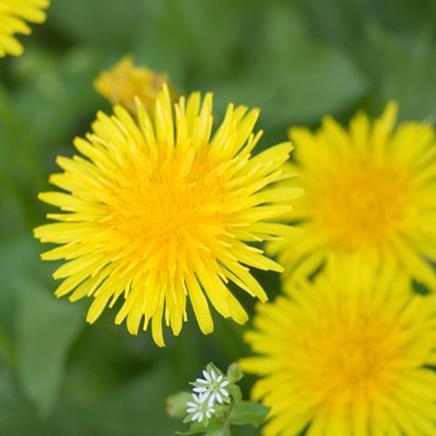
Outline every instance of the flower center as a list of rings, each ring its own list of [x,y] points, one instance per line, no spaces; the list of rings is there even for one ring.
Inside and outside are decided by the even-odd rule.
[[[316,185],[310,190],[314,209],[317,216],[318,225],[330,232],[335,242],[343,248],[353,250],[364,246],[381,244],[386,241],[402,227],[405,219],[407,187],[402,176],[391,169],[379,167],[373,163],[362,163],[344,165],[341,171],[335,170],[335,174],[325,175],[324,180],[317,180]]]
[[[215,167],[206,163],[197,163],[186,157],[177,156],[172,158],[162,159],[151,168],[132,167],[125,180],[119,180],[111,200],[111,227],[122,235],[125,244],[134,247],[144,255],[151,253],[162,262],[176,263],[182,256],[186,262],[198,249],[207,250],[214,243],[213,236],[223,230],[224,218],[222,207],[224,191],[219,178],[213,170]]]
[[[367,334],[350,334],[349,337],[339,339],[334,345],[331,350],[331,356],[330,369],[337,380],[348,386],[374,378],[380,370],[383,363],[384,351],[380,350],[377,341],[381,339],[376,335]]]
[[[320,345],[316,372],[313,382],[326,393],[326,398],[347,393],[354,394],[364,391],[370,394],[371,388],[376,386],[379,391],[388,388],[391,375],[392,362],[401,355],[401,349],[398,345],[398,338],[394,328],[376,320],[370,320],[362,316],[352,323],[342,322],[322,338]]]

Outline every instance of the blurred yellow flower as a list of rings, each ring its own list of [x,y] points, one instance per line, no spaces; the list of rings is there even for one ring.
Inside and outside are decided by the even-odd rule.
[[[0,0],[0,58],[9,55],[17,56],[22,54],[23,48],[19,41],[16,39],[15,34],[23,34],[27,35],[31,33],[31,29],[26,22],[37,23],[41,23],[45,21],[47,15],[44,11],[49,5],[49,0]]]
[[[303,280],[288,286],[289,296],[280,296],[273,303],[260,305],[254,323],[255,330],[246,333],[246,339],[258,356],[244,358],[241,363],[243,370],[262,376],[253,389],[252,396],[271,408],[264,435],[297,435],[308,426],[307,435],[351,436],[356,435],[415,435],[430,436],[436,434],[436,373],[428,367],[436,364],[436,302],[434,297],[424,297],[411,293],[407,275],[399,275],[395,269],[383,269],[380,275],[349,265],[345,267],[330,263],[328,270],[320,275],[311,283]]]
[[[58,297],[69,293],[72,301],[88,296],[95,297],[86,319],[92,324],[108,304],[111,308],[119,298],[123,302],[114,322],[118,324],[126,319],[129,332],[136,335],[142,323],[145,331],[151,319],[153,338],[158,345],[164,345],[161,321],[164,313],[165,323],[178,336],[187,315],[186,306],[189,299],[202,332],[208,334],[214,329],[208,302],[222,315],[243,324],[247,319],[246,312],[228,288],[231,282],[251,295],[265,302],[267,295],[249,271],[249,266],[265,270],[283,271],[280,266],[263,255],[261,250],[248,244],[288,234],[289,227],[272,221],[289,210],[288,198],[293,192],[270,185],[282,178],[282,165],[287,159],[292,148],[290,143],[279,144],[251,158],[252,152],[262,133],[252,134],[259,113],[257,109],[228,106],[223,122],[212,137],[212,94],[207,94],[202,100],[199,93],[192,93],[186,101],[184,97],[172,108],[168,89],[165,85],[156,102],[153,115],[149,114],[137,98],[136,119],[120,106],[115,107],[113,117],[99,112],[91,134],[75,140],[75,146],[82,155],[71,158],[60,157],[56,160],[64,172],[52,175],[49,181],[66,192],[40,193],[41,200],[60,208],[64,213],[47,215],[58,222],[35,228],[35,236],[43,241],[62,245],[42,255],[45,260],[66,259],[66,263],[54,273],[55,279],[65,279],[55,293]]]
[[[436,275],[430,261],[436,259],[436,144],[434,130],[429,123],[405,122],[394,130],[397,113],[397,103],[390,102],[381,117],[371,124],[366,114],[360,112],[350,123],[349,130],[345,130],[331,118],[326,118],[317,132],[313,133],[304,128],[290,128],[290,136],[295,146],[296,163],[288,166],[290,172],[298,171],[299,177],[286,183],[291,187],[295,182],[303,187],[306,195],[296,201],[288,219],[300,222],[301,232],[269,246],[270,253],[279,254],[280,262],[286,269],[286,277],[296,278],[310,275],[324,264],[330,254],[360,254],[362,262],[377,265],[394,264],[408,272],[410,276],[431,289],[436,289]]]
[[[155,100],[163,87],[164,83],[168,83],[168,76],[162,73],[157,73],[145,67],[136,67],[131,56],[125,56],[118,63],[109,70],[102,72],[96,80],[95,85],[96,90],[112,104],[120,104],[124,106],[132,112],[136,111],[135,97],[139,98],[143,106],[149,111],[153,109]],[[172,94],[171,88],[169,89]]]

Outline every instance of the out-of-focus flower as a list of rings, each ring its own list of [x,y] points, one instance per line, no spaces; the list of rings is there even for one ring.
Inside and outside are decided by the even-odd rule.
[[[264,429],[264,435],[300,434],[307,426],[307,434],[339,435],[343,436],[387,434],[430,435],[436,434],[436,373],[428,367],[436,364],[436,302],[434,298],[415,295],[411,292],[407,275],[398,274],[395,268],[375,272],[360,268],[355,263],[347,264],[330,262],[328,270],[318,276],[313,283],[295,282],[287,289],[289,296],[278,297],[272,304],[258,305],[258,313],[254,320],[254,330],[247,333],[246,338],[257,356],[242,359],[241,365],[244,370],[262,376],[253,388],[252,396],[271,408],[269,420]]]
[[[155,100],[166,82],[169,88],[171,97],[173,92],[169,84],[167,75],[162,73],[157,73],[145,67],[135,66],[132,57],[126,56],[121,59],[117,64],[110,69],[101,73],[95,82],[95,89],[112,104],[120,104],[127,108],[130,112],[134,113],[136,109],[135,97],[138,97],[145,109],[151,111],[154,107]]]
[[[46,18],[45,10],[49,5],[49,0],[0,0],[0,58],[7,55],[20,56],[23,51],[23,47],[16,37],[16,34],[30,35],[31,29],[27,23],[43,23]]]
[[[427,123],[405,122],[394,129],[397,115],[397,103],[390,102],[381,117],[372,123],[364,113],[360,113],[350,122],[349,129],[345,130],[331,118],[326,118],[316,134],[304,128],[290,128],[290,136],[296,148],[296,164],[288,166],[291,172],[298,171],[299,178],[286,182],[290,187],[296,182],[304,188],[305,196],[297,200],[289,216],[290,220],[299,221],[302,232],[270,245],[270,252],[279,254],[280,263],[286,268],[285,277],[296,278],[309,275],[317,270],[327,261],[330,254],[341,255],[360,254],[362,263],[378,265],[394,265],[408,272],[410,277],[424,284],[430,289],[436,289],[436,275],[430,261],[436,259],[436,144],[433,126]]]
[[[162,318],[177,336],[187,318],[187,302],[190,301],[201,330],[206,335],[214,330],[208,302],[222,315],[242,324],[248,319],[247,313],[229,289],[230,281],[252,296],[266,302],[267,294],[249,271],[250,267],[281,272],[283,267],[263,255],[263,251],[250,243],[284,236],[293,229],[275,221],[290,209],[289,197],[299,194],[298,190],[278,187],[275,183],[283,178],[282,167],[292,148],[290,142],[274,146],[252,157],[251,154],[262,133],[252,133],[260,111],[229,105],[222,123],[212,137],[212,95],[208,94],[202,100],[199,93],[194,93],[186,100],[182,97],[173,110],[166,85],[156,100],[153,116],[149,114],[137,98],[136,119],[119,105],[112,117],[99,113],[91,134],[75,140],[75,145],[80,154],[70,158],[60,157],[56,160],[64,172],[50,176],[50,182],[64,191],[39,194],[40,199],[59,208],[63,212],[47,215],[58,222],[44,225],[35,229],[35,236],[42,241],[61,245],[41,255],[44,260],[66,260],[56,271],[53,277],[64,280],[55,293],[58,297],[69,294],[72,302],[91,295],[94,299],[86,319],[92,324],[107,306],[112,307],[120,298],[123,303],[114,321],[119,324],[126,320],[129,332],[136,335],[140,327],[147,331],[150,320],[154,341],[163,347]]]

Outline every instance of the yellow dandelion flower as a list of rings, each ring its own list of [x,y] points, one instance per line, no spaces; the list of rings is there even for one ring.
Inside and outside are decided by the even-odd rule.
[[[9,55],[17,56],[22,54],[23,48],[19,41],[16,39],[15,34],[23,34],[28,35],[32,32],[26,22],[35,23],[41,23],[45,21],[46,15],[44,11],[49,5],[49,0],[0,0],[0,58]]]
[[[118,63],[109,70],[102,72],[96,80],[94,85],[96,90],[112,104],[121,104],[132,112],[136,111],[135,97],[138,97],[143,105],[148,110],[152,110],[155,101],[164,84],[169,82],[166,74],[154,72],[148,68],[135,66],[132,57],[126,56],[121,59]]]
[[[298,182],[304,189],[306,195],[296,201],[289,219],[299,221],[302,232],[270,246],[272,253],[279,253],[281,262],[287,270],[286,276],[295,277],[310,274],[324,264],[329,254],[360,254],[363,262],[378,265],[393,263],[408,271],[411,277],[432,289],[436,289],[436,275],[430,261],[436,259],[436,142],[433,127],[428,123],[406,122],[394,129],[397,112],[397,103],[390,102],[381,117],[371,124],[366,114],[360,113],[350,122],[349,129],[345,130],[331,118],[326,118],[316,134],[304,128],[290,128],[290,136],[295,146],[296,164],[289,169],[299,173]]]
[[[189,299],[201,330],[205,335],[214,329],[208,302],[222,315],[243,324],[247,319],[246,312],[228,288],[230,282],[264,302],[268,297],[249,271],[249,266],[265,270],[283,271],[280,266],[262,254],[262,250],[249,244],[287,234],[290,228],[272,221],[289,210],[288,190],[270,185],[283,177],[281,168],[292,148],[290,143],[279,144],[253,157],[251,153],[262,133],[252,134],[259,110],[229,105],[222,123],[212,137],[212,94],[207,94],[202,100],[199,93],[192,93],[186,101],[184,97],[172,108],[167,86],[157,97],[153,117],[148,113],[138,99],[135,119],[121,106],[115,107],[113,117],[99,112],[91,134],[75,140],[75,146],[81,155],[72,158],[58,157],[57,162],[64,172],[50,176],[50,182],[65,192],[40,193],[40,199],[61,209],[65,213],[49,214],[49,218],[59,221],[36,228],[35,235],[42,241],[62,245],[41,255],[46,260],[66,259],[66,263],[54,273],[55,279],[65,279],[56,292],[57,297],[69,294],[72,301],[88,296],[94,297],[86,318],[92,324],[107,306],[112,307],[119,298],[123,303],[114,321],[119,324],[126,319],[129,332],[136,335],[142,323],[145,331],[151,319],[153,338],[158,345],[163,346],[161,319],[178,335],[187,316],[186,306]]]
[[[346,268],[335,266],[322,273],[311,283],[303,280],[292,284],[292,294],[278,297],[274,302],[259,306],[254,322],[255,330],[246,333],[246,339],[258,355],[242,359],[241,366],[246,371],[260,375],[261,379],[255,384],[252,394],[255,399],[260,399],[271,409],[264,430],[265,435],[297,435],[307,427],[307,436],[320,435],[344,436],[369,435],[409,435],[431,436],[436,434],[436,373],[428,367],[436,364],[436,302],[433,297],[424,297],[411,292],[407,275],[400,275],[393,269],[386,269],[379,275],[353,267]]]

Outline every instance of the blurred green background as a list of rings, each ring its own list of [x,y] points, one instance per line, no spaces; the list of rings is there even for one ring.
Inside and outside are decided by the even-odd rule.
[[[36,200],[37,192],[48,189],[47,175],[55,170],[56,154],[72,155],[72,137],[86,133],[97,109],[109,110],[108,104],[94,92],[92,84],[97,74],[128,53],[134,55],[136,62],[167,73],[181,90],[214,90],[218,116],[229,101],[262,107],[261,127],[267,130],[260,147],[284,140],[288,125],[298,123],[316,127],[323,115],[332,114],[344,122],[358,107],[377,115],[387,100],[394,97],[401,102],[401,119],[436,119],[436,0],[295,0],[291,1],[229,0],[53,0],[45,26],[35,26],[33,36],[22,38],[27,48],[23,57],[0,59],[0,436],[167,436],[183,426],[165,415],[164,398],[186,386],[211,359],[223,369],[232,361],[249,352],[241,340],[242,328],[215,316],[216,333],[203,338],[194,322],[187,323],[180,338],[167,337],[168,348],[158,349],[146,333],[134,338],[113,324],[114,312],[108,311],[93,327],[84,323],[87,301],[73,305],[52,295],[56,285],[49,276],[56,266],[38,260],[42,248],[32,239],[32,228],[43,222],[47,208]],[[274,273],[259,276],[271,295],[278,293],[278,278]],[[238,435],[257,435],[257,430],[247,429],[234,433]],[[253,379],[247,378],[243,387],[247,393]],[[252,311],[254,302],[247,300],[246,304]]]

